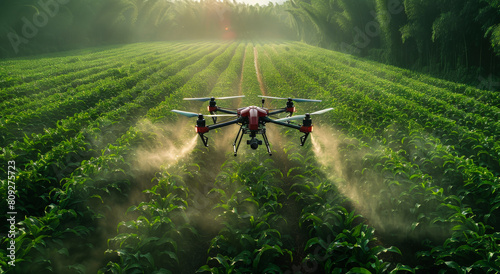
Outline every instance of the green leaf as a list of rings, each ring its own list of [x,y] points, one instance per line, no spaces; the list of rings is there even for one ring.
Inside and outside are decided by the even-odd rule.
[[[415,269],[411,267],[406,265],[398,264],[395,269],[394,269],[389,273],[392,274],[396,274],[401,272],[399,271],[405,271],[413,273],[415,273]]]
[[[273,273],[274,270],[277,273],[282,273],[281,269],[276,265],[274,264],[269,264],[268,267],[265,268],[262,273]]]
[[[348,274],[354,273],[363,274],[371,274],[371,272],[365,268],[359,267],[354,267],[350,269],[347,273]]]
[[[174,252],[170,251],[163,251],[159,254],[166,254],[169,258],[175,260],[178,264],[179,262],[177,256]]]
[[[234,265],[238,262],[243,262],[246,266],[250,266],[252,262],[252,253],[248,250],[246,250],[240,253],[235,257],[233,259],[232,265]]]
[[[459,264],[453,261],[446,261],[445,264],[449,267],[453,268],[454,269],[460,274],[464,274],[465,272]]]

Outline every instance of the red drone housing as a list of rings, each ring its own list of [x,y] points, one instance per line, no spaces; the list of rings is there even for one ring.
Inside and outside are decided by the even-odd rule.
[[[249,107],[243,108],[238,110],[238,114],[242,117],[248,117],[249,120],[248,129],[253,130],[258,130],[259,128],[259,118],[261,117],[265,117],[268,115],[268,111],[265,110],[261,108],[255,106],[251,106]]]
[[[204,127],[195,126],[195,129],[196,133],[203,133],[201,134],[209,132],[209,127],[206,126]]]
[[[309,133],[313,131],[313,126],[300,126],[302,127],[298,130],[301,132],[305,133]]]

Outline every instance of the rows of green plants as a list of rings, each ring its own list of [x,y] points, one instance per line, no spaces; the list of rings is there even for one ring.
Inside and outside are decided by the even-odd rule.
[[[9,66],[9,61],[2,62],[9,74],[18,79],[10,82],[9,86],[2,86],[2,99],[16,102],[19,100],[24,100],[40,93],[50,94],[58,90],[63,91],[71,87],[80,83],[89,72],[96,73],[104,69],[108,69],[113,64],[119,64],[121,60],[115,57],[131,58],[140,60],[153,53],[153,51],[145,51],[144,45],[135,44],[128,47],[94,53],[92,59],[82,55],[63,57],[55,57],[53,56],[45,58],[41,57],[37,59],[24,62],[22,61],[17,61],[15,66]],[[144,52],[144,54],[134,55],[137,51]],[[157,45],[156,48],[161,49],[163,45]],[[151,49],[154,47],[150,44],[147,48]],[[19,98],[25,96],[26,99]],[[4,77],[9,77],[5,74]]]
[[[377,114],[382,119],[378,124],[383,123],[390,117],[390,127],[384,129],[393,134],[382,135],[369,128],[374,119],[359,119],[365,124],[361,132],[353,119],[355,110],[359,109],[365,112],[377,106],[376,102],[366,99],[366,91],[356,97],[356,89],[340,90],[334,106],[341,107],[342,102],[347,102],[351,115],[342,109],[343,113],[335,112],[332,118],[337,122],[343,118],[339,115],[347,114],[346,123],[342,123],[343,130],[354,128],[362,139],[357,141],[358,146],[350,145],[342,150],[346,167],[357,159],[348,155],[368,155],[362,168],[354,163],[349,165],[354,172],[350,179],[360,179],[360,189],[366,189],[366,197],[375,196],[380,202],[391,201],[392,205],[380,205],[375,210],[392,214],[399,208],[404,210],[402,216],[414,216],[418,218],[412,222],[409,232],[414,233],[416,227],[422,225],[422,221],[431,220],[430,224],[444,222],[455,224],[454,229],[459,230],[458,234],[463,233],[462,229],[466,230],[464,223],[468,222],[480,227],[485,225],[480,222],[476,223],[474,219],[497,225],[497,220],[489,219],[499,207],[495,193],[496,179],[492,173],[473,165],[472,161],[455,156],[449,146],[440,145],[440,141],[425,133],[422,126],[410,121],[408,131],[401,130],[400,126],[395,128],[394,121],[401,125],[408,124],[404,116],[398,122],[397,108],[388,108],[385,114],[380,107]],[[328,76],[318,68],[315,72],[314,67],[325,68],[320,62],[302,62],[303,66],[292,72],[289,67],[302,63],[296,59],[281,58],[273,60],[278,64],[283,60],[289,60],[286,65],[281,67],[283,71],[289,70],[288,81],[295,81],[302,71],[318,73],[314,81],[323,81],[326,87],[335,83],[336,78],[320,79]],[[467,268],[455,264],[459,262],[469,267],[480,269],[485,268],[484,255],[494,251],[494,247],[485,246],[483,250],[476,250],[484,257],[475,261],[471,260],[463,261],[460,253],[445,265],[454,268]],[[374,151],[369,147],[374,146],[373,137],[384,138],[383,143],[388,143],[390,148]],[[398,200],[393,197],[399,192],[394,190],[395,186],[401,186],[406,180],[409,184],[405,184],[404,189],[410,189],[414,192],[402,192]],[[387,184],[383,189],[375,189],[377,174],[387,174],[381,178]],[[494,227],[489,226],[489,233],[480,235],[481,240],[495,238]],[[461,187],[461,182],[457,176],[457,170],[465,176],[465,187]],[[378,154],[386,154],[386,159],[368,160]],[[438,208],[437,215],[425,216],[434,208]],[[298,82],[298,84],[311,84],[310,78],[308,82]],[[444,264],[444,261],[437,260],[435,264]],[[435,176],[445,170],[444,176]],[[355,86],[354,81],[349,81],[348,84]],[[422,187],[418,194],[414,191]],[[470,208],[468,204],[472,204],[474,211]],[[451,209],[459,211],[452,214]],[[419,170],[421,166],[426,173]],[[318,94],[323,94],[320,88]],[[449,177],[455,171],[455,176]],[[362,82],[362,78],[355,81]],[[400,145],[395,147],[391,143]],[[386,176],[391,173],[395,176]],[[286,54],[283,50],[280,54]]]
[[[112,145],[105,142],[101,157],[94,157],[89,160],[85,160],[76,166],[72,175],[63,181],[64,185],[51,191],[50,198],[54,203],[47,207],[44,216],[27,218],[24,225],[30,228],[19,241],[19,250],[26,250],[20,258],[45,258],[42,264],[31,265],[35,269],[52,268],[57,259],[48,260],[43,254],[61,247],[63,240],[70,241],[80,237],[80,251],[76,250],[77,255],[85,245],[85,236],[94,231],[97,226],[96,220],[106,211],[104,207],[92,200],[104,201],[98,194],[114,195],[125,191],[129,185],[129,181],[114,182],[124,166],[119,165],[124,163],[125,152],[133,151],[134,145],[145,139],[144,135],[151,134],[135,129],[130,130],[117,140],[110,142],[119,145]],[[210,60],[221,54],[227,46],[222,46],[216,51],[206,56],[203,51],[192,56],[204,56],[196,65],[189,66],[176,75],[177,81],[162,83],[148,92],[139,102],[146,103],[147,109],[156,104],[165,96],[165,92],[174,91],[178,84],[182,84],[182,79],[186,81],[191,78],[194,73],[206,67]],[[47,242],[43,241],[36,244],[34,249],[26,247],[32,239],[43,239],[42,235],[50,235],[50,233],[60,235]],[[67,229],[76,225],[84,230],[85,234],[70,233]],[[51,227],[41,224],[40,221],[48,222],[59,219],[65,219]],[[78,212],[79,216],[68,214],[63,218],[59,218],[64,211]],[[86,202],[94,203],[97,209],[95,213]],[[98,179],[94,186],[88,184],[91,180]],[[29,224],[36,219],[35,228]],[[132,123],[134,119],[122,122]],[[157,100],[149,101],[154,98],[156,92]],[[130,171],[130,163],[125,163]],[[117,123],[121,118],[116,115]],[[93,193],[89,193],[91,189],[96,189]],[[65,231],[71,235],[62,235]],[[71,166],[69,162],[62,165]],[[100,122],[107,120],[112,117],[108,117]],[[176,67],[182,66],[182,61]],[[94,136],[99,137],[99,131]],[[86,140],[87,144],[92,140]],[[76,144],[70,142],[71,146]],[[38,193],[43,193],[39,189]],[[24,259],[19,259],[20,263]]]
[[[67,68],[58,68],[57,72],[58,76],[46,78],[49,83],[40,83],[42,80],[36,80],[34,84],[40,89],[44,86],[52,87],[36,93],[32,87],[24,89],[30,93],[20,97],[21,87],[16,85],[16,97],[2,102],[1,109],[8,107],[10,111],[15,111],[22,108],[27,109],[36,108],[44,104],[51,103],[56,100],[61,100],[77,92],[77,87],[83,85],[89,84],[108,77],[120,77],[120,72],[131,73],[137,64],[142,64],[146,63],[143,56],[150,56],[154,53],[159,57],[163,57],[167,53],[172,54],[183,48],[178,45],[172,45],[172,47],[161,47],[153,48],[151,47],[145,48],[140,51],[136,48],[132,48],[127,51],[123,51],[96,62],[96,64],[87,69],[78,69],[76,73],[67,72]],[[78,63],[88,64],[84,60]],[[156,58],[159,63],[163,58]],[[151,61],[150,65],[155,64]]]
[[[66,138],[71,136],[87,125],[98,117],[110,114],[114,111],[129,103],[139,103],[145,107],[144,103],[149,104],[147,97],[154,94],[147,94],[151,86],[156,86],[162,77],[167,77],[176,72],[175,68],[172,64],[177,65],[176,61],[180,61],[189,63],[190,58],[194,60],[202,55],[192,55],[187,52],[174,55],[167,60],[161,63],[161,67],[155,69],[151,69],[150,76],[143,81],[138,82],[138,84],[130,89],[124,90],[117,96],[99,102],[93,107],[67,118],[57,121],[55,128],[49,129],[45,128],[43,133],[34,133],[29,136],[25,135],[22,141],[15,141],[5,148],[11,151],[7,154],[11,154],[12,160],[19,159],[21,165],[25,162],[34,159],[39,153],[43,154],[55,143],[57,143]],[[150,103],[157,99],[161,99],[157,95],[150,98]],[[120,113],[122,118],[127,117],[122,108]],[[106,131],[102,127],[99,131]],[[203,50],[200,54],[207,53]],[[109,123],[113,123],[112,119]]]
[[[5,116],[2,130],[10,132],[13,138],[18,137],[23,134],[13,131],[14,128],[22,128],[22,132],[36,132],[45,127],[53,127],[57,121],[73,113],[78,113],[92,107],[97,103],[117,96],[121,91],[133,88],[138,82],[143,80],[156,70],[161,68],[160,59],[154,62],[134,65],[124,65],[119,69],[113,69],[109,75],[104,75],[105,78],[95,79],[90,83],[85,85],[81,85],[62,94],[53,95],[58,99],[53,101],[49,96],[46,100],[40,100],[41,105],[33,109],[26,108],[21,114],[14,113]],[[9,142],[8,135],[4,137]]]
[[[367,71],[381,78],[392,80],[419,90],[424,93],[430,92],[436,96],[445,96],[444,98],[456,100],[468,99],[471,101],[478,101],[491,106],[500,106],[500,100],[495,91],[478,89],[479,88],[459,83],[452,82],[430,76],[425,74],[412,72],[413,71],[393,66],[384,66],[384,69],[380,69],[380,63],[332,51],[323,51],[318,53],[327,58],[335,60],[347,65]],[[315,48],[303,43],[293,42],[291,45],[300,47],[306,50],[310,49],[315,50]],[[435,90],[445,91],[441,95],[434,93]],[[455,93],[451,96],[449,92]]]
[[[450,154],[446,158],[442,157],[433,157],[443,164],[446,160],[455,159],[449,162],[455,164],[456,170],[461,166],[467,166],[466,170],[463,172],[465,176],[461,179],[454,176],[453,179],[457,184],[462,182],[468,186],[467,192],[477,193],[481,191],[481,195],[476,196],[472,193],[469,197],[472,203],[482,203],[483,201],[497,201],[495,182],[497,179],[494,174],[499,172],[495,169],[497,160],[495,156],[495,152],[489,153],[483,150],[476,155],[476,151],[467,151],[465,147],[460,147],[461,142],[458,141],[456,145],[450,148],[451,152],[455,149],[460,152],[466,157],[470,157],[477,162],[479,162],[479,166],[472,161],[466,161]],[[404,125],[408,123],[406,120],[408,116],[403,113],[398,115],[398,109],[403,109],[409,104],[413,104],[412,102],[400,104],[404,107],[392,109],[384,114],[382,102],[380,97],[375,100],[369,99],[360,94],[360,98],[354,102],[351,101],[354,106],[366,110],[363,106],[370,107],[380,104],[379,113],[373,116],[383,117],[385,122],[391,114],[396,116],[389,121],[395,121],[400,120],[399,124]],[[411,145],[422,143],[411,140],[412,131],[424,131],[416,122],[407,127],[407,131],[398,132],[395,136],[399,138],[391,142],[399,145],[393,148],[398,151],[404,145],[407,152],[416,151]],[[441,170],[434,167],[436,164],[429,166],[433,169],[430,173],[437,176],[444,173],[446,169],[453,169],[453,166],[442,167]],[[471,137],[472,133],[463,130],[466,135],[458,136],[459,140],[465,139],[470,143],[472,141],[480,142],[478,137],[476,140]],[[436,128],[430,126],[425,120],[425,130],[432,130],[435,134]],[[409,161],[422,162],[423,157],[412,157]],[[485,147],[484,142],[488,142],[488,138],[480,139]],[[483,183],[475,181],[472,183],[474,179],[487,181]],[[492,169],[493,173],[483,167],[484,165]],[[483,204],[478,208],[488,209]],[[482,147],[475,146],[475,149],[481,149]],[[493,209],[496,209],[496,202],[494,203]],[[368,137],[365,131],[363,137]],[[365,120],[369,122],[375,118]],[[445,145],[454,145],[446,142]],[[405,146],[404,140],[408,141]],[[367,91],[363,94],[370,94]],[[383,124],[382,120],[378,125]],[[355,97],[352,93],[350,97]],[[359,103],[365,101],[363,105]],[[434,124],[434,126],[439,126],[439,124]],[[418,121],[423,119],[414,119]],[[438,141],[437,145],[441,144]],[[486,186],[491,184],[491,187]],[[421,109],[419,111],[426,111]],[[423,139],[425,135],[420,138]]]
[[[22,100],[35,111],[46,114],[47,126],[18,140],[6,139],[0,154],[2,161],[16,160],[20,167],[17,175],[20,224],[16,245],[16,272],[187,273],[313,273],[460,272],[500,272],[500,217],[500,202],[498,170],[498,115],[496,105],[483,103],[490,93],[441,81],[294,42],[261,42],[198,42],[137,44],[103,50],[97,54],[73,55],[53,59],[61,69],[51,69],[40,93],[22,96],[41,99],[39,105]],[[334,107],[333,111],[313,118],[319,133],[329,132],[327,136],[308,140],[306,147],[298,147],[300,132],[268,124],[273,156],[268,156],[264,146],[253,152],[243,145],[237,158],[233,158],[231,128],[209,132],[210,148],[203,147],[200,142],[187,157],[157,163],[139,158],[143,152],[168,153],[172,147],[181,148],[195,135],[184,117],[171,113],[171,108],[205,112],[207,104],[181,100],[185,97],[228,96],[242,94],[248,96],[235,102],[219,101],[220,106],[260,105],[260,95],[322,99],[322,103],[296,103],[299,113]],[[89,94],[83,87],[91,88],[100,84],[78,74],[79,70],[95,75],[114,74],[105,65],[120,64],[119,74],[104,79],[117,89],[107,95]],[[90,108],[57,109],[57,98],[69,100],[72,95],[89,101]],[[50,83],[69,85],[79,79],[60,78],[64,73],[87,80],[72,91],[55,91]],[[41,79],[40,70],[34,69],[26,73],[29,82]],[[266,100],[266,108],[284,107],[284,101]],[[319,140],[326,142],[327,157],[317,154]],[[4,247],[0,267],[5,271],[15,271],[8,266]],[[51,61],[48,56],[34,66],[39,69]],[[9,82],[7,89],[14,90],[20,83]],[[18,123],[20,129],[32,131],[28,124]],[[6,66],[15,68],[15,61],[6,61]],[[260,90],[258,78],[262,79],[265,90]],[[6,129],[11,135],[16,129],[9,125]],[[109,60],[100,67],[98,58]],[[2,181],[2,192],[6,191],[6,183]],[[1,95],[10,96],[3,87]],[[6,111],[15,109],[5,104]]]
[[[413,118],[423,120],[422,125],[426,123],[426,130],[443,137],[441,138],[445,144],[454,146],[466,156],[472,155],[473,159],[481,165],[487,165],[495,174],[500,174],[498,159],[500,148],[500,144],[497,132],[500,132],[500,124],[498,121],[500,110],[496,107],[475,102],[475,98],[467,97],[462,97],[461,100],[449,103],[424,94],[409,87],[405,87],[398,83],[394,84],[388,81],[378,81],[372,74],[358,71],[347,66],[348,71],[354,72],[372,85],[376,84],[382,88],[385,92],[378,92],[374,95],[377,101],[381,100],[381,96],[388,97],[391,103],[401,104],[407,105],[405,109],[409,118]],[[455,95],[452,93],[443,91],[438,94]]]
[[[151,188],[145,191],[149,196],[141,203],[129,208],[128,214],[137,217],[126,222],[121,222],[118,226],[119,234],[109,240],[109,246],[108,253],[116,254],[116,258],[112,259],[100,271],[110,272],[133,271],[143,272],[162,271],[168,273],[193,273],[205,262],[206,256],[202,250],[204,246],[208,248],[208,240],[219,230],[212,220],[203,219],[205,215],[210,215],[211,208],[204,206],[213,204],[214,198],[207,194],[211,188],[210,181],[215,179],[217,171],[224,160],[224,153],[216,152],[223,149],[212,142],[210,148],[196,148],[191,155],[174,166],[163,166],[152,181],[156,184]],[[203,81],[214,78],[216,75],[209,75],[210,70],[205,70],[178,91],[181,95],[190,90],[191,94],[197,96],[207,96],[206,90],[211,90],[219,96],[230,96],[234,90],[222,87],[237,86],[240,80],[241,64],[245,51],[245,44],[241,42],[236,49],[227,67],[218,77],[217,81],[213,87],[193,89]],[[212,63],[213,67],[222,69],[221,62],[227,62],[227,58]],[[172,122],[180,117],[173,116],[168,119]],[[162,119],[158,119],[157,124],[162,124]],[[203,158],[210,155],[210,159]]]
[[[72,173],[69,178],[63,180],[63,188],[53,191],[54,198],[65,208],[75,208],[82,216],[80,217],[90,234],[89,238],[103,234],[98,224],[103,219],[113,214],[108,207],[125,202],[134,188],[144,188],[143,184],[147,184],[149,174],[134,170],[133,153],[138,146],[154,146],[155,135],[144,128],[136,127],[130,129],[121,137],[112,144],[108,144],[102,151],[102,155],[82,162],[81,166]],[[220,47],[214,52],[205,56],[176,75],[185,77],[186,84],[199,81],[193,74],[198,71],[203,70],[216,59],[220,59],[230,55],[234,50],[225,46]],[[86,239],[77,234],[64,240],[65,244],[77,240],[82,245],[87,244]],[[173,88],[175,84],[181,84],[174,81],[165,83]],[[166,89],[172,92],[179,92],[179,89]],[[165,91],[164,87],[160,87],[159,91]],[[82,250],[76,250],[76,254],[80,254]],[[51,259],[56,263],[58,257]],[[150,112],[155,108],[148,108]],[[95,245],[100,243],[95,241]]]
[[[309,147],[308,154],[293,148],[297,147],[298,135],[286,131],[287,138],[293,138],[286,149],[285,154],[288,159],[288,166],[286,166],[288,203],[296,203],[301,210],[297,220],[304,239],[303,244],[303,250],[297,250],[295,255],[301,260],[290,267],[293,273],[327,273],[347,271],[358,273],[374,273],[412,269],[404,265],[398,264],[392,264],[382,258],[382,254],[389,252],[402,254],[397,247],[386,248],[378,244],[374,232],[374,228],[356,219],[360,218],[349,204],[350,201],[341,195],[332,180],[339,180],[341,179],[325,175],[319,168],[314,156]],[[265,45],[258,48],[262,73],[269,89],[277,92],[272,94],[284,97],[309,97],[313,96],[305,90],[297,87],[296,83],[287,81],[280,73],[280,68],[271,57],[274,50]],[[297,108],[302,112],[321,107],[316,104],[308,107],[303,104],[297,104]],[[293,77],[297,77],[301,74],[296,71]]]
[[[484,143],[485,139],[481,139],[481,133],[469,132],[465,130],[460,130],[463,134],[458,136],[457,139],[459,136],[461,141],[465,139],[469,141],[467,142],[469,143],[463,144],[463,148],[464,154],[468,156],[467,152],[467,148],[471,146],[480,142],[480,140]],[[489,153],[491,154],[486,153],[485,157],[487,157],[485,162],[484,160],[482,164],[490,164],[490,165],[493,169],[494,172],[495,170],[495,157],[496,151],[495,153],[496,148],[493,148],[489,150],[494,152]],[[427,130],[433,130],[433,134],[436,130],[437,132],[443,134],[447,134],[447,136],[450,136],[450,133],[444,132],[438,132],[439,128],[432,127],[432,124],[428,123],[425,124]],[[384,123],[383,126],[387,125],[387,123],[389,123],[393,120],[389,119],[385,119],[388,117],[384,115],[375,115],[382,118],[384,118],[385,125]],[[371,106],[372,105],[376,105],[378,101],[381,105],[381,102],[379,102],[381,98],[380,97],[376,97],[376,99],[371,100]],[[370,100],[365,97],[361,97],[364,95],[360,94],[353,104],[360,100]],[[487,144],[490,143],[489,147],[493,147],[497,146],[493,143],[493,140],[490,141],[487,137],[486,140]],[[404,102],[399,104],[405,104],[405,109],[408,109],[407,104],[414,105],[416,105],[414,103],[410,102]],[[407,117],[417,119],[421,117],[411,117],[407,112],[406,114],[403,112],[404,117]],[[471,154],[474,155],[471,157],[476,157],[476,160],[478,160],[474,152],[476,152],[482,156],[482,152],[473,151]],[[365,118],[366,116],[366,110],[364,109],[359,110],[364,117]],[[424,112],[423,116],[424,114],[429,112],[421,108],[417,110]],[[482,148],[482,146],[474,146],[475,149],[478,150]],[[352,96],[348,97],[346,95],[347,99],[353,100],[351,98],[356,96]],[[455,133],[455,135],[459,135],[455,132],[457,131],[451,131],[451,134]],[[476,142],[471,144],[470,144],[472,140]],[[383,130],[382,126],[379,130]],[[438,116],[437,120],[441,119]],[[394,102],[394,98],[391,98],[388,100],[393,99]],[[488,144],[484,146],[488,147]],[[482,161],[478,161],[476,162],[480,162]],[[425,119],[424,122],[426,122]],[[414,114],[417,115],[419,114]],[[436,116],[438,115],[433,115]],[[421,120],[423,119],[418,119]],[[477,138],[472,138],[475,137]],[[449,144],[452,145],[454,144]],[[492,161],[491,163],[489,162]]]
[[[195,55],[187,53],[180,55],[181,59],[172,65],[165,68],[157,75],[153,75],[139,87],[133,89],[125,90],[113,99],[99,103],[97,111],[101,110],[105,113],[99,116],[91,109],[72,119],[58,121],[58,127],[54,130],[46,130],[45,134],[35,135],[31,138],[25,137],[23,143],[15,142],[5,148],[2,157],[6,160],[17,160],[19,167],[26,163],[19,175],[18,181],[21,186],[22,197],[26,197],[26,201],[32,201],[27,197],[33,197],[28,193],[38,193],[35,199],[47,200],[40,192],[45,188],[53,186],[58,186],[58,182],[69,174],[79,166],[82,160],[90,158],[94,151],[101,151],[109,142],[114,142],[119,134],[123,134],[128,128],[127,120],[134,120],[164,97],[169,90],[164,90],[157,79],[176,73],[179,67],[194,62],[209,52],[204,50]],[[46,202],[29,203],[42,210]],[[20,208],[27,212],[35,210],[35,208],[23,208],[22,203]],[[144,89],[148,85],[152,85],[152,89]],[[207,50],[213,50],[210,46]]]

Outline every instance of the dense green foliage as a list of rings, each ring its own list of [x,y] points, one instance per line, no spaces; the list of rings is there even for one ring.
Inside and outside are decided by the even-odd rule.
[[[403,67],[421,70],[448,76],[454,76],[462,81],[477,82],[478,78],[491,73],[498,77],[498,64],[500,51],[500,5],[497,1],[489,0],[467,1],[448,0],[432,1],[410,0],[289,0],[293,7],[291,11],[301,32],[301,38],[311,44],[369,57]],[[482,83],[486,89],[489,84]],[[311,25],[315,30],[311,32]]]
[[[191,39],[275,39],[301,40],[313,45],[357,55],[406,68],[427,72],[487,89],[498,89],[500,50],[500,4],[495,0],[445,0],[433,1],[411,0],[289,0],[281,4],[270,4],[263,6],[253,6],[227,0],[178,1],[166,0],[22,0],[14,1],[0,2],[0,57],[12,57],[100,45],[144,41]]]
[[[196,273],[366,273],[405,272],[433,273],[452,272],[500,272],[500,98],[497,93],[439,79],[297,42],[199,42],[142,43],[69,52],[34,58],[0,61],[1,67],[10,72],[11,78],[0,90],[0,149],[1,194],[7,193],[7,161],[16,162],[16,268],[9,267],[7,253],[8,239],[2,239],[0,272],[15,273]],[[210,148],[203,147],[193,132],[190,121],[173,113],[170,109],[206,110],[206,104],[184,101],[183,97],[246,95],[242,100],[218,103],[235,107],[259,104],[262,93],[273,96],[309,97],[324,100],[316,104],[296,104],[297,110],[303,112],[330,107],[335,110],[314,119],[315,131],[305,147],[299,147],[298,132],[268,125],[274,155],[269,157],[263,148],[251,153],[245,146],[237,159],[232,156],[232,132],[229,128],[210,132]],[[282,107],[281,102],[267,101],[268,107]],[[7,208],[7,200],[2,200],[0,207]],[[6,223],[1,231],[9,231]],[[263,80],[262,90],[257,79]]]
[[[245,39],[254,38],[265,39],[272,38],[293,39],[297,36],[293,27],[292,18],[282,5],[253,6],[226,0],[222,1],[210,0],[197,1],[189,0],[178,1],[162,0],[44,0],[26,0],[12,1],[0,2],[0,57],[12,57],[99,45],[146,41],[189,39]]]

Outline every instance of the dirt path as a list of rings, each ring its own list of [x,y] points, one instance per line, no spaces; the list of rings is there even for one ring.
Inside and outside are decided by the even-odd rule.
[[[259,83],[260,88],[262,95],[266,96],[267,94],[265,87],[262,81],[262,76],[259,69],[258,62],[258,53],[256,48],[254,45],[254,60],[255,68],[257,76],[257,79]]]
[[[242,88],[243,82],[244,70],[244,66],[246,59],[246,49],[244,52],[243,60],[242,58],[242,63],[241,67],[242,67],[240,76],[240,80],[238,88],[238,96],[241,95],[243,95]],[[242,102],[242,98],[237,98],[235,101],[235,107],[236,107],[240,106]]]

